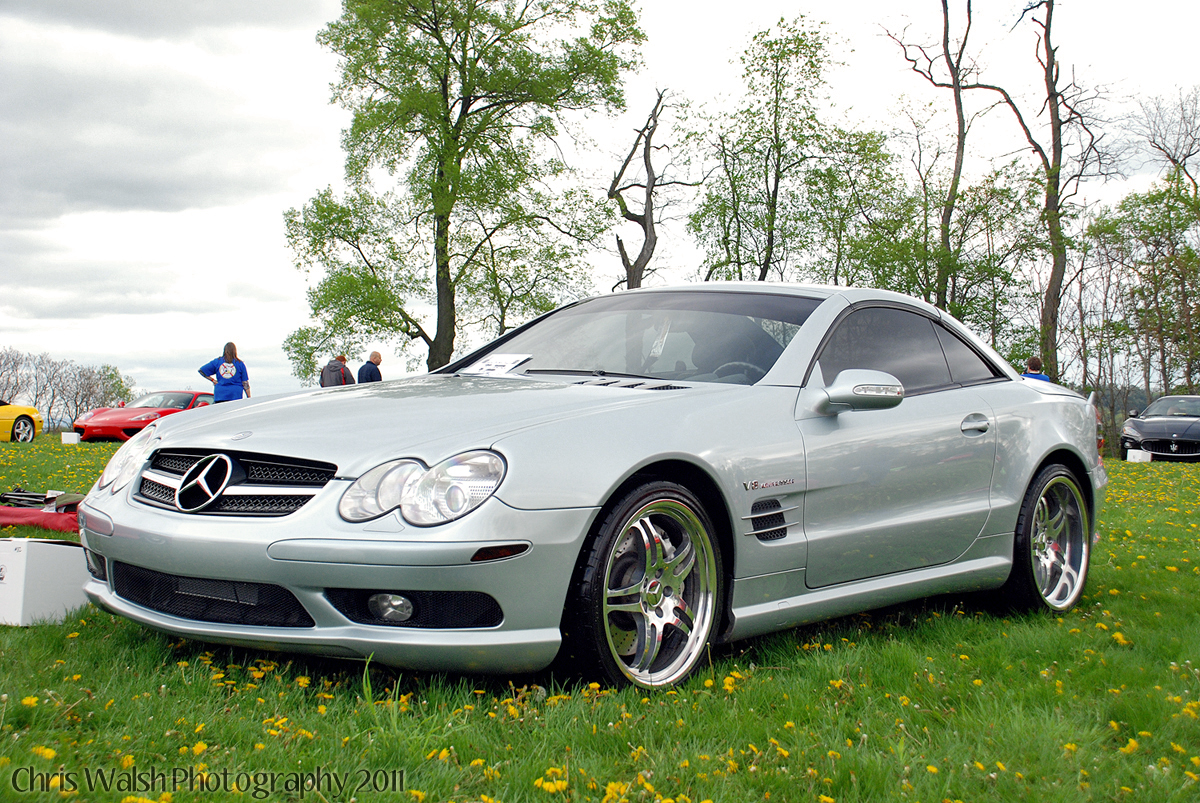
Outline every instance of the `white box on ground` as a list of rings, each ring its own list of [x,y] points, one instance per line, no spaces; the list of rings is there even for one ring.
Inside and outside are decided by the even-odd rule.
[[[79,433],[73,432],[63,432],[61,435],[61,441],[63,445],[76,444],[80,444],[80,437]]]
[[[1134,450],[1132,449],[1127,451],[1127,462],[1147,463],[1152,462],[1152,457],[1151,453],[1143,450]]]
[[[89,601],[82,589],[89,577],[82,545],[73,542],[41,539],[0,538],[0,624],[24,626],[43,621],[61,621],[67,611],[80,607]]]

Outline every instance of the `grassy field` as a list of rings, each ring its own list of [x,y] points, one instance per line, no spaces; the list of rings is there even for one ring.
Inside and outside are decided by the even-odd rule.
[[[1196,801],[1200,795],[1200,466],[1114,463],[1087,595],[1079,608],[1062,616],[996,616],[969,599],[939,598],[735,644],[717,653],[711,666],[676,692],[652,695],[548,678],[446,677],[209,645],[161,636],[93,609],[79,610],[60,625],[0,629],[0,800],[75,800],[98,801],[305,800],[328,801],[675,801],[991,801]],[[112,447],[62,447],[43,438],[31,446],[0,444],[0,483],[83,491],[89,487]]]

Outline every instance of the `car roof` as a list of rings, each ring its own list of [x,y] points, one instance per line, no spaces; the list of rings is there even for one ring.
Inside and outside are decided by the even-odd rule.
[[[823,300],[840,295],[851,305],[867,301],[889,301],[911,305],[925,310],[934,316],[941,317],[937,308],[920,299],[892,291],[863,287],[776,282],[730,281],[713,281],[709,282],[681,284],[637,289],[625,292],[642,293],[671,292],[738,292],[783,295],[792,295]]]

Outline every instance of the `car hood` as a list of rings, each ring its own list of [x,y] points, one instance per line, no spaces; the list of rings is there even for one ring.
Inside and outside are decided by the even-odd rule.
[[[1184,437],[1193,439],[1200,438],[1200,419],[1192,417],[1166,416],[1156,416],[1148,418],[1128,419],[1125,426],[1131,427],[1145,438],[1163,438]]]
[[[132,418],[149,413],[157,413],[161,416],[179,411],[172,408],[110,408],[96,413],[81,423],[89,425],[121,425],[132,422]],[[142,421],[136,423],[149,423],[149,421]]]
[[[652,380],[637,388],[626,387],[633,381],[604,386],[537,379],[499,378],[452,375],[428,375],[409,379],[325,389],[260,400],[211,405],[188,416],[172,416],[157,425],[162,448],[195,448],[281,455],[335,463],[341,476],[355,477],[386,460],[412,456],[430,465],[468,449],[489,447],[502,436],[549,421],[586,416],[620,407],[636,408],[662,404],[671,398],[736,392],[738,386],[717,384],[677,385]]]

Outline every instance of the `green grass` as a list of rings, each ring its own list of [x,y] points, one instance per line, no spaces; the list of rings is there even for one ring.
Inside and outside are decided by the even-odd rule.
[[[116,443],[85,443],[64,446],[58,433],[42,434],[31,443],[0,443],[0,493],[19,489],[31,492],[43,493],[49,490],[86,494],[120,444]],[[40,528],[21,526],[0,528],[0,537],[46,537],[47,531]],[[55,534],[61,538],[66,534]]]
[[[939,598],[738,643],[716,653],[713,665],[675,692],[651,694],[535,678],[456,677],[422,674],[172,639],[92,609],[77,612],[62,624],[0,631],[0,800],[62,799],[56,794],[21,794],[12,789],[13,771],[70,772],[82,787],[86,770],[172,774],[207,773],[210,785],[247,781],[245,793],[174,791],[173,801],[208,800],[601,801],[978,801],[1193,801],[1200,795],[1200,466],[1114,463],[1086,599],[1064,616],[999,616],[981,611],[972,598]],[[377,793],[362,790],[287,792],[283,785],[319,768],[359,786],[366,777],[390,784],[403,769],[407,791]],[[55,478],[51,456],[25,450],[36,470],[3,451],[4,471]],[[80,801],[160,800],[160,788],[72,794]],[[266,773],[278,773],[273,794]]]

